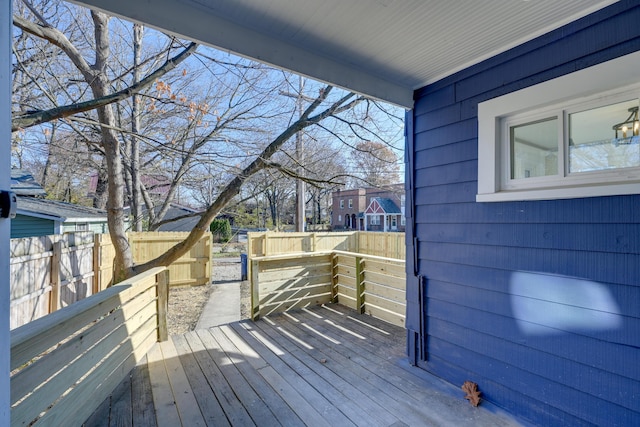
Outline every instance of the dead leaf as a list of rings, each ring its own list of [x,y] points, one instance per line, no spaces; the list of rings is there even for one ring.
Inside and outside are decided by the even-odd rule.
[[[469,381],[465,381],[461,388],[466,393],[465,397],[474,407],[478,406],[481,400],[480,396],[481,394],[476,383]]]

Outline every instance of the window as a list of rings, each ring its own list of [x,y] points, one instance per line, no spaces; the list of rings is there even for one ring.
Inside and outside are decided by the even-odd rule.
[[[341,222],[342,220],[342,216],[340,215],[338,215],[338,222]]]
[[[370,223],[372,225],[380,225],[380,216],[378,215],[373,215],[369,218],[371,218]]]
[[[89,227],[88,223],[76,223],[75,227],[75,231],[79,232],[84,231],[89,231]]]
[[[478,201],[495,201],[569,198],[638,193],[640,180],[640,122],[637,117],[640,106],[640,73],[635,65],[640,61],[639,52],[496,98],[479,104],[479,116]]]
[[[350,199],[348,201],[348,207],[350,210],[353,206],[353,201],[354,200]]]
[[[406,218],[403,214],[401,217],[401,226],[404,226],[402,227],[406,226]]]
[[[344,200],[340,200],[340,209],[344,209]]]

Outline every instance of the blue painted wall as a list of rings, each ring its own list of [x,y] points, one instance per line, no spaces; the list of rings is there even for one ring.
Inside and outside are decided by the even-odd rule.
[[[54,234],[54,221],[45,219],[32,217],[19,214],[11,220],[11,238],[17,238],[37,236],[45,236]]]
[[[414,114],[408,117],[408,202],[415,200],[407,226],[408,260],[408,353],[417,364],[459,386],[467,379],[478,383],[484,398],[537,425],[640,425],[640,195],[545,201],[475,203],[477,188],[477,103],[640,50],[640,7],[637,1],[623,1],[415,92]],[[412,246],[416,248],[416,271],[423,279],[413,278]],[[578,323],[556,321],[559,314],[579,319]],[[522,314],[522,307],[534,309],[530,317]]]

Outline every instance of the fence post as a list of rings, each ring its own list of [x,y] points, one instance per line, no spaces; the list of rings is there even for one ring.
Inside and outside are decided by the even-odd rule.
[[[264,233],[263,242],[263,251],[262,256],[267,256],[268,238],[267,232]]]
[[[337,273],[338,265],[338,255],[332,252],[331,259],[331,269],[332,275],[331,279],[332,285],[331,290],[332,294],[331,301],[333,303],[338,303],[339,301],[338,282],[337,277],[338,277]]]
[[[251,317],[254,321],[258,320],[260,315],[259,294],[259,283],[258,279],[259,273],[259,261],[255,260],[252,260],[251,265],[251,284],[250,282],[251,289]]]
[[[97,234],[94,234],[93,260],[93,270],[94,274],[93,279],[93,295],[101,291],[101,261],[101,235]]]
[[[57,241],[53,243],[53,253],[51,259],[51,267],[50,272],[51,286],[49,314],[60,309],[60,275],[62,248],[62,241]]]
[[[156,275],[157,291],[157,303],[158,325],[158,342],[166,341],[168,340],[167,319],[168,306],[169,288],[169,270],[167,269]]]
[[[363,257],[355,256],[355,265],[356,287],[356,309],[360,314],[364,313],[364,276],[362,266]]]

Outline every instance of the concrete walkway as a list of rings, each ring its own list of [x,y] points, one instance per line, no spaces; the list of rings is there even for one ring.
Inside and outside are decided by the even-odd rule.
[[[213,290],[196,326],[196,330],[201,329],[205,329],[230,323],[235,322],[240,320],[240,281],[236,282],[229,282],[216,284],[212,284]]]

